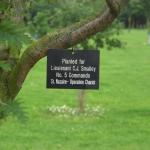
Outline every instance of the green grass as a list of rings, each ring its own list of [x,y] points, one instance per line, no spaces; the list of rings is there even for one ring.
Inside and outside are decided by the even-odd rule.
[[[145,30],[132,30],[131,32],[123,31],[120,38],[127,43],[126,47],[122,49],[114,49],[110,51],[101,49],[101,86],[100,90],[92,91],[94,90],[87,90],[86,95],[86,104],[93,106],[99,105],[106,110],[102,117],[94,117],[75,116],[61,117],[57,115],[53,116],[46,112],[47,107],[54,105],[62,106],[64,104],[71,107],[77,107],[77,90],[49,90],[45,88],[46,84],[46,59],[41,60],[33,69],[28,76],[19,95],[18,95],[16,104],[13,111],[15,115],[10,115],[6,118],[0,121],[0,150],[81,150],[150,150],[150,70],[150,46],[146,45],[147,34]]]

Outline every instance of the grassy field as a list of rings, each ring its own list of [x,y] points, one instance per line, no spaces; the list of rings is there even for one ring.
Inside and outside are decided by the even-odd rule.
[[[114,49],[110,51],[105,50],[101,50],[101,89],[96,91],[86,90],[86,103],[91,106],[95,106],[99,105],[104,112],[102,116],[88,116],[86,117],[82,115],[78,116],[69,116],[51,115],[47,110],[47,108],[55,105],[59,106],[66,105],[73,108],[77,107],[77,90],[49,90],[45,88],[46,84],[46,59],[41,60],[33,69],[28,76],[14,106],[9,108],[12,113],[6,118],[0,121],[0,150],[81,150],[150,150],[150,47],[146,43],[147,34],[145,30],[132,30],[131,32],[123,31],[120,38],[127,43],[126,47],[122,49]]]

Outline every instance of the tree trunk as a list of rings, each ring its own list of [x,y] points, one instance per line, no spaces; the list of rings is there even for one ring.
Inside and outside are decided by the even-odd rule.
[[[9,96],[9,90],[7,86],[7,82],[6,81],[2,81],[1,79],[0,84],[0,105],[5,102],[8,102],[11,98]]]
[[[148,17],[147,22],[148,34],[148,38],[147,43],[150,44],[150,19]]]
[[[85,90],[79,90],[78,93],[78,105],[79,113],[83,113],[85,110]]]

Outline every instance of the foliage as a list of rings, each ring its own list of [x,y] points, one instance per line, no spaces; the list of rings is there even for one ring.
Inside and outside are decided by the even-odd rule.
[[[1,2],[0,0],[0,30],[0,54],[7,53],[8,56],[0,59],[0,68],[4,70],[9,71],[11,67],[13,59],[13,63],[14,62],[18,60],[20,56],[20,51],[22,47],[22,46],[25,42],[26,44],[30,42],[31,40],[25,33],[27,32],[26,27],[17,23],[15,20],[14,15],[14,11],[16,8],[12,7],[15,5],[12,5],[12,1],[6,1],[2,0]]]
[[[12,65],[12,61],[11,63],[9,60],[17,61],[20,57],[20,55],[21,49],[24,43],[28,44],[31,40],[30,37],[29,37],[25,34],[26,30],[25,27],[20,26],[16,24],[10,20],[5,20],[0,22],[0,47],[6,47],[7,49],[8,57],[4,59],[0,60],[0,68],[2,68],[4,70],[9,71]],[[0,49],[1,52],[3,50],[1,49]]]
[[[17,118],[19,122],[20,121],[24,123],[26,120],[27,122],[28,117],[26,113],[24,106],[23,108],[23,103],[19,101],[14,101],[16,102],[11,101],[10,102],[6,104],[4,103],[0,103],[0,120],[3,119],[7,118],[8,116],[12,116]]]
[[[129,4],[128,5],[125,10],[120,16],[120,19],[119,20],[124,23],[126,27],[130,27],[139,28],[146,27],[146,25],[150,19],[150,1],[148,0],[130,0]]]
[[[117,21],[115,22],[114,22],[112,26],[108,29],[100,33],[98,33],[94,36],[87,40],[77,45],[78,48],[89,49],[98,49],[102,48],[106,46],[108,50],[113,49],[111,48],[116,47],[120,48],[124,46],[124,43],[120,40],[119,40],[117,36],[119,35],[121,30],[122,30],[122,25]],[[114,36],[117,35],[116,37]]]
[[[7,72],[11,70],[11,65],[5,61],[0,61],[0,69],[5,70]]]
[[[104,0],[100,1],[96,0],[92,1],[92,2],[88,0],[71,0],[73,1],[67,0],[57,0],[52,1],[46,0],[47,1],[39,0],[37,1],[33,1],[28,8],[28,10],[25,17],[26,24],[29,26],[31,32],[32,31],[35,35],[36,33],[36,37],[39,37],[54,29],[61,28],[63,28],[72,24],[75,22],[78,22],[92,15],[96,12],[96,10],[100,11],[104,6]],[[100,8],[98,7],[101,6]]]
[[[147,18],[150,20],[150,1],[148,0],[140,0],[143,7],[144,7],[144,11]]]
[[[21,48],[23,43],[28,43],[30,39],[29,38],[26,34],[25,36],[25,31],[26,31],[24,27],[20,26],[19,26],[13,22],[9,20],[5,20],[1,22],[0,25],[1,30],[0,31],[0,43],[4,43],[3,44],[8,46],[9,48],[10,46],[10,51],[11,55],[15,55],[16,53],[18,54]]]

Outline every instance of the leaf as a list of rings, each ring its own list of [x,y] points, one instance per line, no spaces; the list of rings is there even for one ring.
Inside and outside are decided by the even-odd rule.
[[[0,68],[4,70],[5,71],[10,71],[11,69],[11,65],[10,64],[5,62],[6,61],[0,61]]]
[[[7,20],[0,22],[0,42],[3,43],[7,43],[8,47],[10,47],[10,54],[14,56],[15,55],[17,55],[21,52],[19,52],[22,47],[23,43],[27,43],[26,44],[31,42],[31,38],[24,32],[26,32],[26,28],[17,25],[8,20]]]
[[[3,0],[1,0],[0,3],[0,11],[3,11],[7,9],[9,5],[7,4],[9,3]]]

